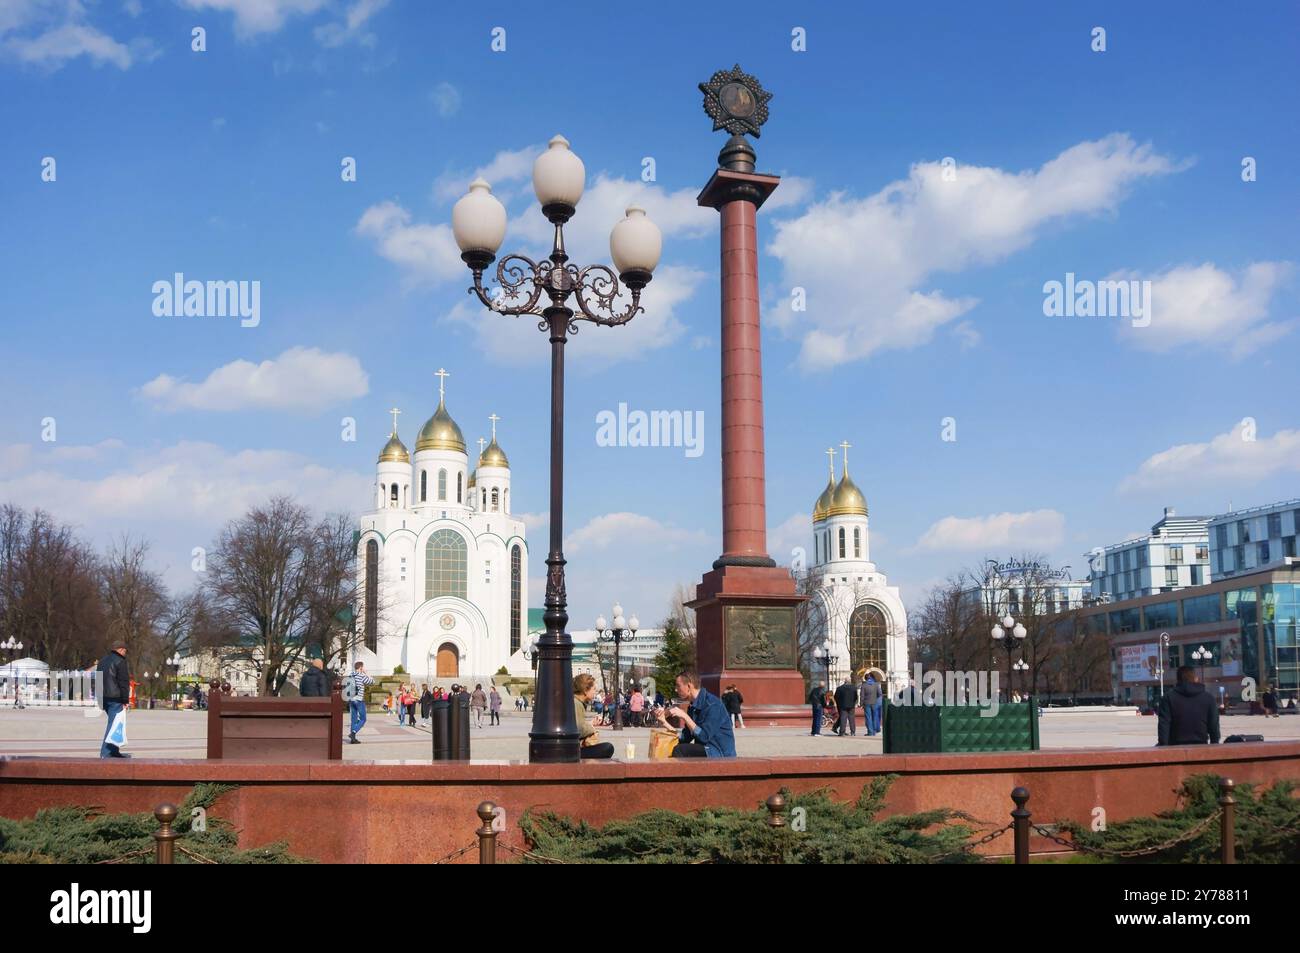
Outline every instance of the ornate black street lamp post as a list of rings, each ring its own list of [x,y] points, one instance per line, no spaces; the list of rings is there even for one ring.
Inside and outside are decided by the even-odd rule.
[[[1027,634],[1027,630],[1008,613],[999,623],[995,623],[991,630],[991,639],[996,643],[1005,641],[1005,648],[1007,655],[1007,686],[1006,690],[1007,702],[1011,701],[1011,686],[1013,665],[1012,658],[1014,647],[1022,644]]]
[[[614,658],[615,676],[613,730],[618,731],[623,729],[622,708],[619,697],[622,691],[620,649],[622,643],[633,640],[639,627],[638,619],[634,616],[629,620],[624,619],[622,606],[616,603],[613,607],[614,619],[611,627],[607,627],[606,619],[601,615],[596,621],[597,636],[600,641],[613,643],[615,652]]]
[[[572,700],[572,641],[566,630],[568,618],[562,545],[563,475],[564,345],[581,320],[604,326],[623,326],[642,310],[639,296],[657,266],[661,250],[661,233],[640,208],[633,205],[611,233],[609,250],[619,274],[603,264],[580,267],[568,262],[562,228],[574,214],[585,184],[585,167],[562,136],[555,136],[533,166],[533,185],[543,213],[555,228],[551,256],[537,263],[520,254],[508,254],[496,264],[496,293],[491,293],[483,286],[483,273],[495,259],[506,230],[506,211],[485,180],[477,178],[452,210],[452,229],[464,261],[474,274],[472,292],[493,312],[511,316],[536,315],[551,344],[550,538],[544,618],[546,630],[538,643],[537,697],[529,748],[530,762],[578,762],[579,737]],[[630,292],[630,301],[620,302],[624,285]],[[571,297],[578,307],[578,314],[569,306]]]

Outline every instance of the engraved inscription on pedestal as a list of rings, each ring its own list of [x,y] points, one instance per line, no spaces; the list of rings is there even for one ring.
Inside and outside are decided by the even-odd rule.
[[[730,669],[791,669],[796,666],[794,608],[787,606],[742,606],[732,605],[725,608],[725,666]]]

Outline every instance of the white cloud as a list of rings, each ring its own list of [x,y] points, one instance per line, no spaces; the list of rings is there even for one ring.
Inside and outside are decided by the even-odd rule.
[[[768,528],[767,536],[769,553],[779,565],[788,566],[792,563],[794,549],[803,549],[805,566],[812,562],[808,544],[812,537],[812,520],[809,512],[794,513],[778,526]]]
[[[489,183],[497,197],[502,200],[512,192],[509,186],[531,179],[532,166],[537,156],[546,149],[546,145],[532,145],[516,150],[504,150],[497,153],[490,162],[470,172],[445,173],[435,180],[433,188],[434,199],[443,202],[454,202],[466,193],[471,182],[480,177]],[[434,99],[437,103],[435,90]]]
[[[362,396],[368,391],[368,378],[356,357],[342,353],[327,353],[315,348],[293,347],[273,359],[255,363],[245,360],[236,360],[214,370],[202,382],[193,383],[162,374],[140,387],[141,395],[164,410],[211,410],[224,411],[254,409],[312,412],[333,404]]]
[[[1059,512],[1048,508],[1020,513],[1003,513],[972,517],[948,516],[932,524],[918,541],[914,549],[922,551],[953,550],[996,550],[1017,548],[1051,550],[1060,546],[1064,539],[1065,517]]]
[[[1150,277],[1150,325],[1136,328],[1129,320],[1121,324],[1123,339],[1140,349],[1161,352],[1186,344],[1225,349],[1235,358],[1240,358],[1282,338],[1296,327],[1298,321],[1269,322],[1270,300],[1295,271],[1290,262],[1255,262],[1234,275],[1210,263],[1178,266]],[[1133,271],[1107,277],[1125,280],[1148,278]]]
[[[0,4],[0,48],[6,56],[22,64],[55,70],[84,55],[96,67],[108,64],[125,71],[138,59],[151,60],[159,54],[150,40],[138,39],[129,44],[119,41],[89,23],[84,5],[78,0],[51,2],[47,0],[3,0]]]
[[[212,10],[233,14],[235,22],[235,32],[241,38],[246,39],[262,34],[278,31],[290,17],[297,15],[307,15],[315,13],[327,5],[328,0],[180,0],[183,6],[196,11]]]
[[[565,538],[564,549],[566,556],[587,551],[606,551],[612,549],[624,553],[628,544],[643,549],[669,549],[706,542],[708,538],[703,531],[686,529],[659,522],[647,516],[629,512],[616,512],[595,517]]]
[[[355,229],[358,234],[373,240],[380,255],[401,268],[408,282],[415,284],[436,283],[469,276],[461,257],[449,224],[438,224],[412,223],[411,212],[391,201],[384,201],[365,210]]]
[[[792,314],[789,299],[780,299],[772,319],[791,334],[802,334],[801,364],[807,368],[824,367],[861,359],[884,350],[910,348],[929,342],[936,329],[968,312],[978,301],[926,287],[935,275],[999,261],[1031,244],[1045,226],[1075,216],[1113,212],[1134,181],[1176,171],[1176,163],[1121,133],[1074,145],[1036,170],[1015,173],[992,167],[958,166],[953,181],[945,181],[941,162],[915,163],[906,177],[861,200],[837,191],[794,218],[776,222],[768,250],[783,264],[782,286],[806,288],[808,311]]]
[[[135,448],[117,453],[125,459],[94,475],[77,475],[65,460],[43,447],[27,454],[22,471],[0,475],[0,499],[26,507],[39,507],[104,539],[125,528],[151,539],[185,540],[184,549],[208,544],[219,525],[275,495],[288,495],[322,512],[357,511],[371,500],[371,474],[330,470],[299,454],[278,450],[232,450],[209,443],[185,441],[162,448]],[[6,457],[5,448],[0,448],[0,460]]]
[[[455,86],[447,82],[440,82],[431,93],[430,97],[440,117],[448,118],[454,115],[459,111],[461,104],[461,94]]]
[[[783,176],[777,189],[763,205],[762,210],[766,212],[805,204],[813,195],[814,185],[813,180],[805,177],[795,176]]]
[[[354,40],[364,46],[373,47],[376,41],[375,34],[363,30],[370,18],[387,6],[390,0],[356,0],[347,9],[343,23],[330,23],[319,26],[314,31],[314,36],[321,45],[327,48],[334,48]]]
[[[1185,492],[1191,489],[1253,484],[1278,474],[1300,472],[1300,430],[1279,430],[1269,437],[1261,437],[1246,430],[1243,422],[1206,442],[1177,445],[1148,457],[1135,472],[1125,477],[1120,486],[1121,492],[1176,491]],[[1252,434],[1256,439],[1244,439]]]

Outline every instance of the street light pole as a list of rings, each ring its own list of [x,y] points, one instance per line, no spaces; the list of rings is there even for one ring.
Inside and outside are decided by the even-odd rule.
[[[991,638],[996,643],[1005,641],[1005,649],[1007,653],[1007,670],[1008,674],[1007,697],[1010,702],[1012,661],[1014,646],[1021,644],[1027,633],[1023,625],[1016,622],[1010,612],[1004,616],[999,624],[995,624],[991,630]]]
[[[538,263],[520,254],[508,254],[497,263],[495,293],[484,288],[483,273],[494,260],[506,232],[506,211],[485,180],[477,178],[452,210],[452,231],[474,280],[470,291],[490,310],[502,315],[539,317],[538,329],[547,333],[551,349],[549,548],[544,618],[546,629],[538,644],[537,700],[528,750],[530,762],[568,763],[580,761],[579,733],[572,701],[572,641],[566,630],[568,620],[563,551],[564,348],[568,335],[576,333],[580,320],[611,327],[623,326],[641,311],[640,296],[660,258],[662,240],[659,230],[639,207],[632,205],[610,234],[610,249],[618,274],[604,264],[579,267],[569,263],[562,228],[574,214],[585,185],[585,167],[562,136],[555,136],[533,166],[533,185],[543,213],[555,228],[551,255]],[[630,292],[630,301],[618,308],[624,285]],[[538,308],[544,294],[550,304]],[[581,313],[568,306],[571,297]]]
[[[613,642],[615,651],[615,681],[613,730],[621,731],[623,727],[622,716],[622,707],[617,700],[621,689],[621,671],[620,648],[622,643],[634,639],[639,625],[638,619],[634,616],[629,620],[625,620],[621,605],[616,603],[613,607],[613,626],[607,629],[606,619],[600,615],[596,621],[597,636],[600,641]]]
[[[1163,698],[1164,694],[1164,672],[1167,667],[1169,655],[1170,635],[1167,631],[1160,634],[1161,648],[1161,656],[1159,668],[1160,674],[1160,697]]]

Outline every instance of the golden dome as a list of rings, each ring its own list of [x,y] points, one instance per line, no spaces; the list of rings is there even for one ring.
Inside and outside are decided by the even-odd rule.
[[[868,516],[868,510],[864,495],[850,478],[846,471],[834,490],[825,513],[826,516],[852,515]]]
[[[462,432],[446,410],[444,402],[441,400],[434,414],[422,427],[417,438],[416,451],[433,450],[450,450],[466,453],[466,448]]]
[[[476,470],[470,473],[468,477],[467,484],[467,488],[472,488],[476,487]]]
[[[508,459],[494,437],[490,444],[482,451],[478,460],[478,466],[510,468]]]
[[[835,488],[833,477],[829,479],[826,487],[818,498],[813,511],[813,521],[818,522],[826,518],[829,505]]]
[[[382,450],[377,462],[382,463],[387,462],[410,463],[410,456],[407,449],[394,431]]]

